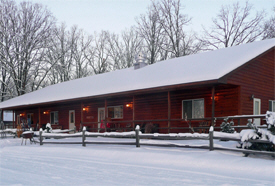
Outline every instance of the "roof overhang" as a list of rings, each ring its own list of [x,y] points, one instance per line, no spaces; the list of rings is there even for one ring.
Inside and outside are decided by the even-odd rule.
[[[60,104],[64,104],[74,102],[79,102],[87,100],[96,99],[108,99],[113,97],[126,96],[131,96],[143,94],[156,93],[170,91],[185,89],[191,89],[209,87],[215,86],[219,84],[225,84],[219,80],[209,80],[207,81],[195,82],[182,84],[165,86],[151,88],[136,90],[126,91],[100,95],[83,97],[79,98],[67,99],[49,102],[44,102],[33,104],[14,106],[16,107],[10,107],[0,108],[3,110],[14,110],[30,108],[44,107],[50,105]]]

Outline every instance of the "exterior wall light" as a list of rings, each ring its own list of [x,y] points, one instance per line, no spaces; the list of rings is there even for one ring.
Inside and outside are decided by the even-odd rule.
[[[250,97],[251,102],[253,99],[254,101],[254,97],[255,97],[253,93]]]
[[[218,96],[214,96],[214,100],[217,101],[218,101]],[[212,96],[211,99],[212,101]]]
[[[132,108],[133,106],[133,104],[131,103],[129,103],[127,104],[126,105],[127,108]]]

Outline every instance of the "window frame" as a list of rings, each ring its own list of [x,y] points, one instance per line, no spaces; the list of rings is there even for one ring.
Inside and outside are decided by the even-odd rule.
[[[51,111],[50,114],[50,124],[53,125],[58,125],[59,123],[59,116],[58,111]],[[52,112],[54,115],[54,123],[52,123]],[[56,118],[55,119],[55,114],[57,114],[57,121],[55,120]]]
[[[187,101],[192,101],[192,118],[186,118],[189,119],[197,119],[195,118],[194,117],[194,101],[198,100],[202,100],[203,102],[203,117],[201,118],[205,118],[205,99],[203,98],[197,98],[195,99],[190,99],[182,100],[182,107],[181,105],[182,113],[182,119],[185,119],[184,115],[183,111],[184,113],[183,105],[184,107],[184,102]]]
[[[257,98],[254,98],[253,101],[253,115],[260,115],[261,113],[261,99]],[[260,107],[258,108],[259,110],[259,114],[256,113],[256,102],[260,103],[259,104],[258,106]]]
[[[275,112],[275,100],[269,100],[269,111],[274,112]]]
[[[123,119],[123,114],[124,116],[123,112],[124,108],[123,105],[118,105],[116,106],[108,106],[107,109],[107,117],[109,117],[109,108],[114,108],[115,111],[115,108],[121,108],[122,109],[121,113],[121,117],[116,117],[118,118],[114,117],[112,118],[111,116],[110,119]],[[115,117],[115,112],[114,115]]]

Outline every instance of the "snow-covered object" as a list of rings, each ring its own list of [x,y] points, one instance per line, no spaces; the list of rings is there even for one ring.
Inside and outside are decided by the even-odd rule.
[[[213,126],[211,126],[209,130],[209,132],[213,132],[214,130]]]
[[[46,126],[46,131],[51,133],[52,132],[52,128],[50,123],[47,123]]]
[[[123,92],[168,86],[175,85],[179,85],[191,83],[218,80],[234,70],[250,61],[264,52],[275,46],[275,38],[226,48],[213,51],[200,53],[162,61],[145,67],[138,70],[134,70],[134,67],[91,76],[77,79],[49,86],[44,88],[0,103],[0,109],[18,106],[26,106],[35,104],[46,103],[57,101],[76,99]]]
[[[242,130],[240,134],[241,140],[243,142],[245,142],[251,139],[253,140],[257,139],[264,140],[269,140],[271,143],[275,144],[275,137],[271,132],[266,129],[258,129],[258,132],[259,134],[257,134],[255,130],[251,129],[244,129],[246,130]],[[260,134],[261,134],[261,136],[259,135]]]
[[[5,132],[16,133],[17,129],[16,128],[14,129],[8,129],[0,130],[0,133]]]
[[[135,129],[136,130],[140,130],[140,126],[138,124]]]
[[[275,126],[275,112],[273,112],[267,111],[266,114],[266,122],[268,125],[268,127]]]
[[[245,129],[240,132],[241,141],[244,142],[250,140],[248,139],[253,139],[253,140],[261,138],[259,136],[255,131],[256,130],[250,129]]]
[[[236,133],[228,133],[222,132],[214,131],[214,137],[227,138],[241,139],[240,138],[240,133],[234,132]]]
[[[21,134],[31,134],[35,132],[32,131],[26,131]]]

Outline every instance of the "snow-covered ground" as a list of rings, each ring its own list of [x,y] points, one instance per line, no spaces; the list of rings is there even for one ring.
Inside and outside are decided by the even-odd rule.
[[[42,147],[38,144],[32,146],[28,141],[26,145],[21,145],[21,139],[8,137],[10,138],[0,139],[0,185],[98,185],[266,185],[270,186],[275,184],[275,162],[273,157],[255,156],[244,157],[242,153],[235,152],[215,151],[196,149],[142,146],[138,148],[128,145],[97,145],[87,144],[86,148],[80,145],[82,144],[70,145],[44,144]],[[191,140],[179,141],[170,141],[168,142],[197,145],[208,145],[208,140]],[[222,142],[215,139],[215,146],[235,147],[237,142]],[[109,141],[119,141],[124,139],[101,138],[88,138],[88,140]],[[62,139],[62,141],[77,141],[81,142],[81,138],[75,138],[71,139]],[[163,140],[159,141],[153,140],[152,143],[165,143],[168,141]],[[141,140],[141,143],[149,143],[149,140]]]

